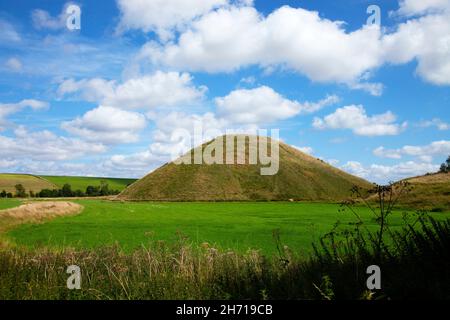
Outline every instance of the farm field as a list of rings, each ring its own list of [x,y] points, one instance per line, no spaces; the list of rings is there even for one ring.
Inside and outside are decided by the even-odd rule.
[[[99,186],[103,180],[104,181],[107,182],[110,190],[117,190],[121,191],[125,189],[128,185],[136,181],[136,179],[109,178],[95,177],[82,177],[60,176],[42,176],[42,178],[46,179],[60,188],[62,188],[65,183],[70,184],[73,190],[80,190],[85,191],[88,186]]]
[[[174,242],[182,238],[194,244],[200,245],[206,242],[210,245],[225,250],[229,249],[242,252],[252,249],[260,249],[265,254],[272,254],[276,252],[276,246],[272,236],[274,229],[279,229],[282,243],[299,252],[310,252],[312,243],[319,240],[321,236],[330,231],[337,220],[345,224],[356,220],[350,212],[339,212],[340,204],[267,202],[261,203],[167,203],[147,202],[141,203],[94,200],[80,200],[76,202],[84,206],[84,210],[80,215],[57,218],[42,224],[24,224],[10,231],[7,235],[14,243],[31,247],[47,246],[56,247],[94,248],[118,243],[122,249],[129,252],[153,241]],[[377,225],[369,209],[361,207],[356,209],[370,230],[377,231]],[[392,229],[398,229],[402,223],[402,215],[399,210],[390,218]],[[432,214],[433,218],[440,219],[450,218],[450,212]]]

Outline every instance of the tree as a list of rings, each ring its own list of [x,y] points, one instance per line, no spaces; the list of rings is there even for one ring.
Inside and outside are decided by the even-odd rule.
[[[7,197],[7,193],[4,189],[0,194],[0,198],[6,198]]]
[[[64,184],[63,189],[62,187],[61,193],[63,197],[72,197],[73,195],[73,193],[71,189],[71,185],[69,184]]]
[[[103,181],[101,181],[100,192],[100,196],[105,196],[109,195],[109,187],[107,182]]]
[[[445,173],[446,173],[450,172],[450,156],[449,156],[446,161],[447,162],[442,163],[440,167],[440,172]]]
[[[88,186],[86,190],[86,195],[89,196],[98,196],[99,192],[99,187],[89,186]]]
[[[21,184],[17,184],[16,186],[15,184],[16,193],[16,197],[20,198],[24,198],[27,197],[26,191],[23,185]]]

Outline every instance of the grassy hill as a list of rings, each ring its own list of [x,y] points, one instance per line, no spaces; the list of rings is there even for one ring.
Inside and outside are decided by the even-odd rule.
[[[8,192],[15,193],[15,185],[22,184],[25,188],[28,191],[32,190],[34,192],[38,192],[43,189],[52,189],[56,188],[56,185],[49,181],[43,178],[37,176],[24,174],[0,174],[0,191],[5,190]]]
[[[412,188],[410,192],[401,198],[401,204],[411,207],[437,211],[443,211],[450,210],[450,173],[438,173],[406,179],[410,183]]]
[[[301,152],[283,143],[280,143],[279,160],[279,170],[277,174],[272,176],[262,176],[260,172],[261,164],[252,165],[248,164],[249,153],[248,140],[246,144],[245,164],[224,165],[220,164],[206,165],[184,164],[178,165],[173,162],[165,165],[133,184],[121,193],[118,198],[129,200],[157,200],[180,201],[239,201],[262,200],[325,200],[329,201],[340,200],[347,197],[352,186],[357,185],[364,188],[368,188],[372,186],[369,182],[346,173],[322,161]],[[198,147],[203,150],[215,140]],[[185,157],[193,156],[193,149]],[[233,150],[225,150],[225,154]],[[235,144],[235,159],[237,153]]]
[[[88,186],[99,186],[103,180],[108,183],[110,190],[117,190],[122,191],[130,184],[136,181],[136,179],[108,178],[94,177],[82,177],[60,176],[40,176],[25,174],[0,174],[0,192],[3,190],[14,193],[15,191],[15,185],[22,184],[25,188],[27,192],[31,190],[34,192],[38,192],[44,189],[58,189],[63,187],[63,185],[67,183],[71,185],[72,190],[80,190],[85,191]]]
[[[99,186],[102,181],[108,183],[109,189],[112,190],[117,190],[121,191],[125,189],[129,185],[136,181],[136,179],[111,178],[93,177],[54,176],[43,176],[41,177],[51,182],[60,188],[66,183],[70,184],[73,190],[80,190],[85,191],[88,186]]]

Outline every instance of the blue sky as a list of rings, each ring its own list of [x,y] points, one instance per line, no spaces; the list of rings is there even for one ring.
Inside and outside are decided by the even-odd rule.
[[[177,128],[192,131],[194,123],[201,123],[205,129],[242,130],[279,128],[282,140],[351,173],[379,183],[435,171],[450,153],[450,0],[425,0],[376,1],[354,0],[329,2],[317,0],[287,1],[208,0],[88,1],[30,1],[0,2],[0,172],[17,172],[129,177],[140,177],[167,161],[171,154],[184,151],[189,147],[186,142],[174,141],[172,134]],[[66,9],[70,4],[81,7],[81,30],[68,30]],[[368,25],[367,7],[377,4],[381,14],[381,25]]]

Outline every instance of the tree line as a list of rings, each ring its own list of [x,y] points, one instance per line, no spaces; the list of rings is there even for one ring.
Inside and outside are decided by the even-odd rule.
[[[15,185],[15,194],[8,192],[4,190],[0,193],[0,198],[29,198],[27,197],[36,198],[47,198],[70,197],[90,197],[103,196],[116,195],[120,193],[120,190],[115,190],[109,189],[108,183],[102,181],[100,186],[93,186],[89,185],[85,191],[79,190],[81,189],[73,190],[70,184],[64,184],[63,188],[57,189],[43,189],[39,192],[33,192],[31,189],[28,193],[24,186],[20,184]]]

